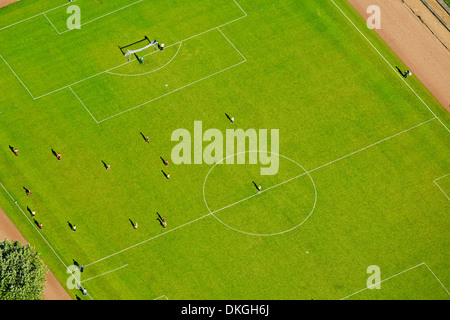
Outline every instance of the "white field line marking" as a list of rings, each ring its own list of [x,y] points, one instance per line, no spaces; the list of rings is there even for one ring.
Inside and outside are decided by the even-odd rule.
[[[119,11],[127,8],[138,3],[142,2],[144,0],[139,0],[135,2],[120,8],[103,15],[93,19],[81,24],[80,27],[95,21],[105,17],[109,15]],[[73,30],[74,29],[68,29],[64,31],[60,32],[58,30],[53,24],[47,16],[46,16],[49,21],[52,25],[58,34],[60,34],[60,35]],[[45,16],[45,13],[44,14]]]
[[[121,269],[128,266],[128,264],[124,265],[120,267],[103,273],[93,277],[80,281],[82,283],[99,277],[113,272]]]
[[[3,57],[0,53],[0,57],[5,63],[22,85],[27,91],[31,96],[34,99],[36,99],[30,91],[18,76],[8,63]]]
[[[450,175],[450,173],[447,174],[432,181],[436,184],[436,185],[442,192],[447,198],[449,201],[450,199],[450,198],[446,193],[439,185],[437,182],[439,180],[449,175]]]
[[[346,158],[352,155],[360,152],[378,144],[385,141],[393,138],[404,133],[414,129],[427,123],[438,118],[434,117],[432,118],[412,127],[386,138],[376,142],[370,145],[353,152],[337,159],[316,168],[309,171],[308,172],[310,173],[321,168]]]
[[[450,293],[447,289],[435,274],[429,267],[426,263],[424,263],[425,265],[428,269],[433,275],[443,288],[447,293],[449,296],[450,294]]]
[[[366,290],[383,282],[398,276],[413,269],[425,264],[424,262],[413,267],[409,268],[394,275],[382,280],[367,287],[353,293],[345,297],[340,299],[340,300],[344,300],[354,295]]]
[[[243,59],[245,61],[247,61],[245,57],[236,47],[225,35],[219,28],[220,27],[215,28],[221,33],[224,38],[228,41],[239,54]]]
[[[58,34],[61,34],[58,30],[54,25],[52,22],[44,12],[43,14],[48,21],[54,29]]]
[[[260,192],[243,199],[219,209],[215,210],[196,219],[191,221],[169,230],[165,232],[145,240],[123,249],[110,255],[104,257],[91,263],[84,265],[87,266],[92,265],[107,259],[128,250],[138,246],[174,231],[209,216],[213,215],[213,214],[240,203],[252,198],[262,193],[270,190],[303,176],[320,168],[322,168],[350,156],[367,149],[372,146],[374,146],[381,142],[382,142],[397,136],[400,134],[407,132],[411,130],[429,122],[436,118],[431,118],[433,119],[428,120],[401,132],[384,139],[372,144],[368,147],[362,148],[348,155],[311,170],[307,172],[305,172],[287,180],[265,189]]]
[[[447,289],[442,283],[439,279],[434,273],[428,266],[425,262],[423,262],[415,266],[405,270],[392,276],[382,280],[369,286],[353,293],[345,297],[340,299],[340,300],[344,300],[354,295],[371,288],[387,280],[391,279],[404,273],[414,269],[418,267],[423,265],[427,267],[427,268],[432,274],[443,288],[447,293],[449,295],[450,295],[449,291]]]
[[[75,96],[78,100],[83,106],[91,116],[97,124],[98,123],[99,123],[89,110],[78,96],[73,90],[70,86],[69,88],[70,90]]]
[[[17,202],[7,190],[1,182],[0,183],[1,186],[8,195],[13,201],[17,207],[22,213],[25,217],[30,223],[44,241],[55,255],[65,268],[67,271],[67,266],[56,252],[54,249],[47,240],[37,228],[37,227],[31,220],[28,216],[22,209]],[[75,279],[81,287],[81,282],[80,282],[74,277]],[[88,296],[89,296],[92,301],[93,299],[89,293],[88,292]]]
[[[107,71],[104,73],[112,74],[110,75],[125,76],[138,76],[147,75],[154,72],[162,69],[171,63],[175,58],[178,54],[180,50],[182,43],[181,41],[178,48],[178,49],[175,54],[167,63],[160,67],[155,69],[148,72],[143,73],[139,74],[125,74],[115,73]]]
[[[168,92],[162,95],[157,97],[138,105],[123,111],[111,116],[101,120],[97,122],[100,123],[118,116],[130,111],[141,107],[147,104],[164,97],[168,95],[181,90],[192,85],[207,79],[221,73],[237,66],[241,64],[247,62],[245,61],[241,61],[241,62],[209,75],[205,77],[183,86]]]
[[[62,5],[61,5],[43,12],[40,13],[30,17],[14,23],[10,25],[0,28],[0,32],[1,31],[8,28],[26,21],[32,19],[49,12],[53,11],[57,9],[65,6],[69,6],[71,3],[67,3]],[[72,3],[78,1],[77,0],[73,0]]]
[[[339,10],[355,28],[364,38],[372,47],[382,58],[394,72],[409,88],[415,95],[426,107],[438,120],[447,131],[450,132],[449,127],[448,129],[445,125],[436,115],[430,108],[415,91],[406,81],[403,77],[401,77],[397,71],[394,68],[372,43],[360,30],[351,20],[342,10],[333,0],[330,0]]]
[[[164,298],[165,300],[169,300],[166,295],[161,295],[163,296],[158,297],[152,300],[158,300]]]
[[[135,61],[131,60],[108,69],[92,75],[72,83],[49,92],[36,97],[31,93],[25,85],[20,79],[17,74],[15,74],[18,79],[27,90],[33,98],[35,100],[49,95],[62,90],[70,87],[74,85],[85,81],[125,65]],[[235,0],[233,0],[238,7],[239,7],[242,12],[244,12],[245,15],[217,26],[205,31],[184,39],[169,45],[165,46],[166,49],[174,45],[178,45],[182,42],[189,40],[218,28],[232,23],[244,18],[247,17],[247,13],[243,10]],[[56,9],[62,7],[62,6],[49,10],[41,13],[35,16],[28,18],[30,19],[36,17],[40,15]],[[152,52],[142,56],[144,57],[153,54],[159,51],[154,51]],[[7,63],[3,57],[1,58]],[[14,72],[10,66],[9,68]]]
[[[206,214],[206,215],[200,217],[196,219],[169,230],[165,231],[165,232],[145,240],[123,249],[105,257],[88,264],[85,265],[85,267],[92,265],[107,259],[121,253],[150,241],[159,237],[167,234],[192,223],[202,219],[208,216],[210,216],[210,214]]]
[[[141,107],[147,104],[166,96],[170,94],[185,88],[196,83],[204,80],[237,66],[245,62],[247,62],[246,58],[242,54],[235,46],[224,34],[218,27],[216,27],[202,33],[203,34],[217,29],[222,35],[231,45],[235,50],[243,59],[243,61],[219,71],[200,79],[186,85],[173,90],[155,98],[133,107],[125,110],[116,114],[99,121],[98,123],[105,121],[127,112]],[[180,44],[179,50],[181,46],[182,42],[179,42]],[[174,59],[172,58],[169,63]],[[159,70],[158,68],[154,71]],[[115,73],[107,72],[113,74]],[[178,50],[177,53],[178,55]]]

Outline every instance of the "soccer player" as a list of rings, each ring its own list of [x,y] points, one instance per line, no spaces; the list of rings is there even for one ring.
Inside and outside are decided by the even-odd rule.
[[[58,152],[57,157],[58,161],[62,160],[61,159],[61,154],[59,153]]]
[[[169,161],[167,159],[165,162],[165,163],[166,168],[169,164]]]
[[[134,229],[137,229],[138,228],[138,224],[137,221],[134,225]]]
[[[106,170],[110,170],[111,169],[109,164],[108,163]]]
[[[18,149],[14,149],[13,151],[16,156],[18,156]]]
[[[234,125],[234,117],[231,117],[231,121]]]
[[[149,143],[149,136],[147,136],[145,140],[146,140],[147,143]]]
[[[260,184],[258,187],[259,192],[258,190],[258,193],[260,193],[262,188]]]
[[[167,174],[167,179],[170,179],[170,173]]]
[[[165,215],[162,219],[164,229],[166,229],[167,225],[167,223],[165,217]]]

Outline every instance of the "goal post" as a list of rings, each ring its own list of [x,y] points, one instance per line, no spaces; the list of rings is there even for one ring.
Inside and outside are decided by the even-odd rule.
[[[148,37],[146,35],[145,38],[128,45],[121,47],[119,46],[120,49],[122,53],[129,62],[130,60],[130,56],[135,55],[133,56],[137,57],[136,53],[143,51],[151,47],[153,47],[155,51],[159,49],[159,44],[157,40],[150,41]],[[143,42],[147,44],[145,46],[135,49],[131,50],[131,49],[124,51],[124,49],[134,46]]]

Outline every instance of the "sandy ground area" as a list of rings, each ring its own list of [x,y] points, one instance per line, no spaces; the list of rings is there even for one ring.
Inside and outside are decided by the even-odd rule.
[[[68,294],[57,280],[50,270],[47,271],[46,278],[47,280],[45,284],[44,296],[45,300],[72,300]],[[17,240],[24,244],[28,244],[27,242],[18,230],[12,223],[5,213],[0,209],[0,242],[6,239],[13,240]]]
[[[15,2],[19,1],[21,0],[0,0],[0,8]]]
[[[399,66],[400,69],[407,68],[420,80],[440,103],[445,108],[450,112],[450,51],[446,49],[431,31],[421,21],[402,0],[347,0],[358,12],[366,21],[370,15],[366,12],[369,5],[379,5],[381,12],[381,28],[376,31],[381,38],[386,42],[405,64],[405,66]],[[421,14],[431,19],[426,11],[422,9]],[[410,4],[413,0],[408,0]]]

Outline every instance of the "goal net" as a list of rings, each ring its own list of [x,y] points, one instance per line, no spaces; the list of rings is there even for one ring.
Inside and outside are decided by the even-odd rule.
[[[127,59],[128,61],[130,60],[130,56],[138,52],[144,51],[145,50],[151,47],[152,47],[156,50],[157,50],[157,46],[158,42],[155,40],[149,44],[144,47],[138,49],[132,50],[127,50],[124,55]]]
[[[158,41],[156,40],[150,41],[148,37],[146,35],[145,38],[134,43],[123,47],[119,47],[122,53],[129,62],[130,60],[130,56],[134,55],[135,56],[137,57],[136,53],[143,51],[151,47],[152,47],[156,50],[158,50]],[[136,49],[130,49],[125,52],[124,51],[125,48],[139,44],[143,42],[149,42],[143,47],[138,48]]]

